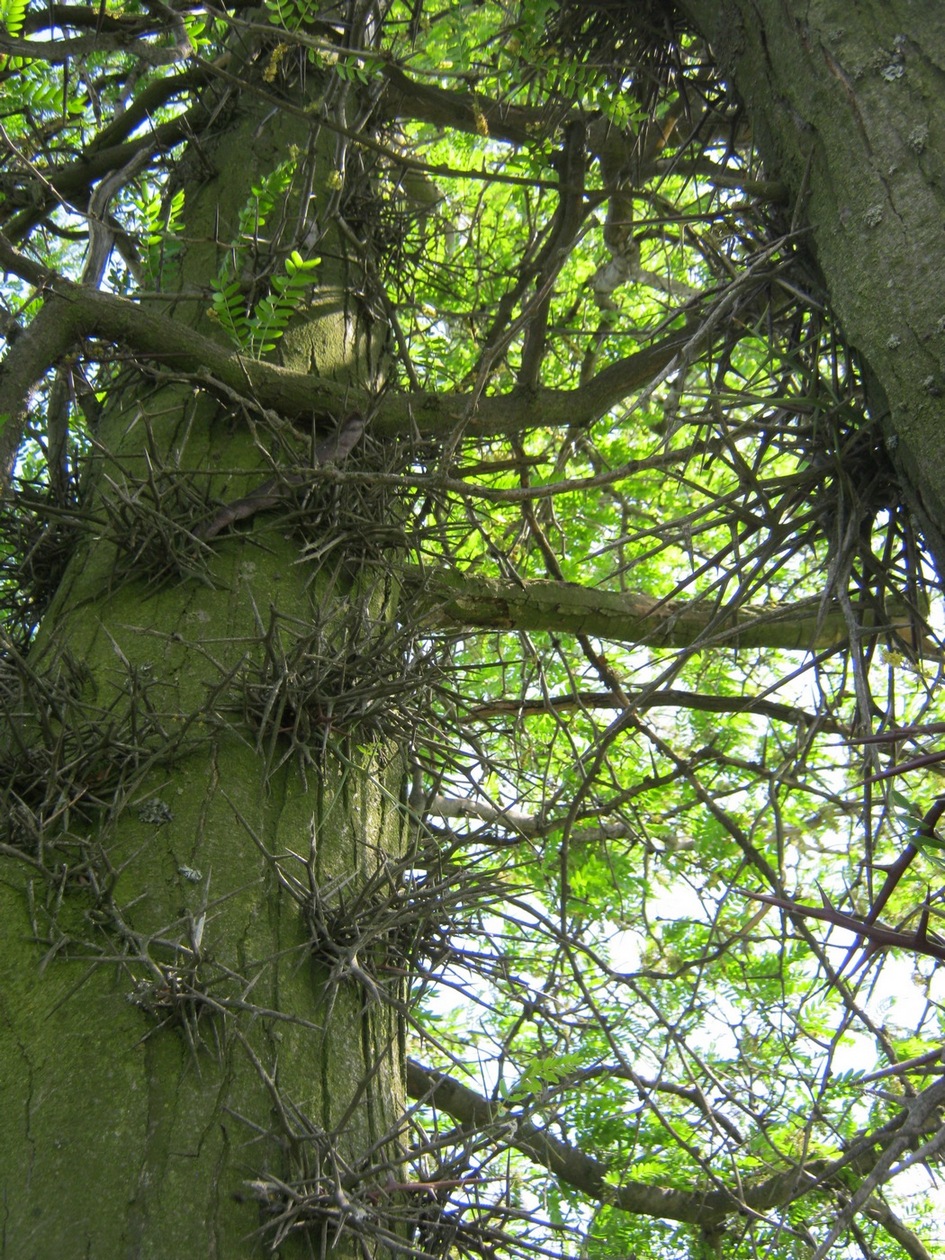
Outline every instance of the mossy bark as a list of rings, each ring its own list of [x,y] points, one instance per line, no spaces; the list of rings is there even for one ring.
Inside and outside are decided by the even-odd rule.
[[[942,575],[945,571],[945,308],[942,297],[942,260],[945,255],[945,129],[941,124],[942,85],[945,80],[945,12],[940,5],[907,0],[812,0],[802,5],[773,0],[682,0],[680,7],[703,34],[748,107],[757,143],[769,171],[791,190],[802,246],[805,233],[845,333],[862,357],[871,411],[883,424],[887,441]]]
[[[382,973],[335,942],[313,941],[312,899],[335,905],[403,850],[402,756],[381,734],[331,719],[314,631],[329,633],[336,654],[354,628],[353,606],[382,621],[387,587],[345,562],[320,573],[301,561],[303,541],[278,515],[263,514],[207,545],[200,538],[200,511],[245,494],[284,457],[303,459],[312,435],[254,422],[252,407],[228,406],[192,382],[146,382],[129,375],[115,390],[96,438],[85,504],[93,518],[19,675],[14,744],[20,749],[0,881],[0,1058],[2,1073],[0,1168],[4,1253],[21,1257],[246,1257],[268,1254],[283,1225],[277,1255],[365,1254],[345,1225],[364,1161],[379,1181],[396,1169],[403,1089],[400,1015]],[[188,239],[176,289],[156,306],[207,331],[208,285],[252,183],[312,139],[300,114],[273,117],[248,94],[230,106],[219,134],[204,136],[185,182]],[[288,361],[368,386],[375,369],[338,261],[299,317]],[[308,1188],[308,1210],[293,1217],[282,1184]]]

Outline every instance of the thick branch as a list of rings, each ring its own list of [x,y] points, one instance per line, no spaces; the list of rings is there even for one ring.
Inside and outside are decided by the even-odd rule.
[[[474,577],[461,573],[428,575],[412,569],[411,575],[426,588],[428,602],[427,625],[440,629],[479,627],[492,630],[583,634],[615,642],[665,647],[716,646],[735,648],[771,647],[784,650],[821,651],[846,644],[850,634],[838,602],[832,600],[825,611],[819,597],[767,608],[720,609],[710,600],[660,600],[638,592],[607,592],[573,583],[547,580],[522,582]],[[878,634],[892,632],[908,642],[912,634],[908,613],[897,614],[892,624],[879,625],[871,610],[862,610],[863,625]]]
[[[872,913],[864,918],[839,911],[828,903],[820,907],[804,905],[791,899],[746,891],[745,896],[788,911],[794,919],[803,916],[824,921],[853,933],[858,937],[865,937],[869,943],[878,948],[898,948],[914,953],[920,953],[945,962],[945,941],[928,933],[928,909],[921,913],[916,931],[902,931],[879,922]]]
[[[59,199],[83,208],[93,183],[114,170],[120,170],[145,150],[154,157],[172,148],[200,129],[204,114],[201,108],[197,107],[157,126],[143,136],[106,147],[92,149],[80,160],[67,166],[47,171],[38,170],[27,182],[29,195],[34,204],[7,218],[5,231],[11,241],[21,241]],[[17,267],[3,260],[16,274],[22,274]]]
[[[30,60],[37,59],[52,65],[59,65],[70,59],[113,51],[120,51],[139,58],[150,65],[160,65],[182,60],[191,54],[191,48],[185,37],[183,43],[167,45],[152,43],[144,39],[122,33],[102,33],[63,39],[56,41],[43,41],[19,39],[0,31],[0,52]]]
[[[166,27],[169,11],[158,5],[154,5],[155,13],[106,13],[100,4],[92,6],[50,3],[25,14],[22,31],[25,35],[42,31],[85,30],[97,33],[106,32],[124,35],[127,39],[157,33]],[[203,6],[197,3],[175,3],[174,16],[182,17],[185,13],[199,11]]]
[[[373,415],[372,432],[380,437],[417,433],[443,437],[462,429],[475,436],[497,435],[537,427],[564,427],[589,424],[668,367],[692,338],[689,332],[672,333],[661,341],[607,367],[585,385],[575,390],[540,389],[520,390],[476,401],[468,393],[390,392],[379,399],[331,380],[289,370],[235,353],[183,323],[151,312],[134,302],[70,282],[13,249],[8,240],[0,236],[0,265],[30,283],[62,298],[69,308],[69,323],[75,339],[90,335],[130,348],[147,360],[205,376],[287,417],[310,419],[325,414],[339,415],[353,411]]]
[[[705,1194],[630,1181],[614,1186],[606,1182],[607,1166],[552,1135],[529,1120],[513,1115],[456,1080],[408,1058],[407,1063],[407,1087],[409,1095],[436,1107],[461,1124],[481,1131],[495,1125],[508,1131],[507,1142],[564,1182],[599,1202],[607,1202],[632,1213],[702,1225],[716,1224],[738,1207],[736,1200],[718,1192]]]
[[[75,340],[76,330],[71,320],[72,312],[67,304],[55,297],[45,302],[25,334],[17,338],[0,369],[0,483],[11,475],[28,416],[28,401],[30,390],[51,366],[64,356]]]
[[[505,1106],[491,1101],[447,1075],[407,1059],[407,1088],[409,1095],[439,1109],[460,1124],[481,1131],[492,1126],[500,1129],[507,1143],[564,1182],[597,1202],[605,1202],[625,1212],[710,1227],[722,1224],[727,1216],[747,1210],[761,1212],[788,1204],[825,1182],[853,1161],[851,1152],[834,1161],[818,1160],[806,1166],[793,1167],[751,1187],[745,1187],[739,1196],[724,1190],[685,1190],[628,1180],[616,1183],[607,1180],[609,1167],[526,1118],[510,1112]],[[855,1148],[861,1162],[876,1161],[870,1147],[884,1143],[902,1120],[898,1119],[865,1139]]]
[[[381,108],[390,117],[408,117],[472,134],[487,134],[490,138],[516,144],[534,143],[536,124],[541,123],[544,134],[549,130],[547,116],[536,110],[500,103],[475,92],[460,92],[423,84],[410,78],[396,66],[390,64],[382,70],[389,86]]]
[[[426,804],[425,811],[427,818],[476,820],[497,828],[489,842],[494,845],[502,837],[501,843],[515,844],[523,837],[546,837],[557,831],[568,829],[568,842],[571,847],[581,844],[596,844],[619,839],[630,839],[640,842],[651,852],[679,852],[694,847],[691,839],[680,838],[669,840],[658,848],[648,840],[642,839],[631,825],[621,821],[611,821],[601,818],[597,826],[573,826],[573,820],[566,815],[548,818],[524,813],[520,810],[496,806],[479,797],[454,798],[436,795]],[[482,839],[481,832],[477,832],[477,843]]]
[[[786,1169],[754,1185],[742,1187],[738,1195],[724,1190],[683,1190],[629,1180],[617,1182],[608,1181],[608,1166],[548,1132],[532,1121],[487,1098],[445,1074],[409,1058],[405,1067],[408,1095],[440,1110],[461,1125],[481,1131],[496,1127],[508,1144],[561,1180],[597,1202],[608,1203],[625,1212],[710,1227],[721,1225],[727,1216],[747,1211],[760,1213],[789,1204],[813,1190],[824,1187],[843,1170],[855,1165],[858,1174],[870,1173],[883,1160],[880,1152],[890,1147],[916,1108],[916,1099],[886,1124],[854,1142],[843,1155],[832,1161],[821,1159]]]
[[[210,76],[210,70],[204,66],[191,66],[185,71],[154,80],[137,93],[124,112],[113,118],[102,130],[86,150],[86,156],[109,149],[128,139],[131,134],[150,119],[158,109],[170,102],[172,98],[200,87]],[[198,120],[188,113],[192,124]]]

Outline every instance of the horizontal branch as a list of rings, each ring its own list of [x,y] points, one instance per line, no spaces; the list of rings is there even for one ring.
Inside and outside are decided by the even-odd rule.
[[[719,1188],[711,1190],[685,1190],[632,1180],[613,1181],[608,1165],[558,1137],[505,1104],[488,1099],[452,1077],[408,1058],[405,1066],[408,1096],[434,1107],[464,1127],[481,1131],[494,1127],[509,1145],[565,1183],[596,1202],[606,1203],[628,1213],[716,1228],[729,1216],[751,1212],[761,1213],[784,1207],[816,1189],[824,1189],[843,1170],[854,1167],[861,1178],[878,1164],[880,1152],[890,1144],[911,1112],[908,1106],[889,1122],[850,1143],[844,1154],[834,1160],[820,1159],[792,1166],[752,1185],[742,1185],[738,1194]],[[640,1087],[651,1088],[654,1083],[639,1081]],[[871,1198],[867,1211],[878,1202]]]
[[[920,953],[945,962],[945,940],[928,932],[928,907],[921,911],[917,928],[913,931],[903,931],[881,922],[875,916],[875,908],[865,917],[841,912],[827,902],[821,907],[806,905],[792,899],[745,891],[744,896],[787,911],[795,920],[799,917],[815,918],[853,933],[858,939],[864,937],[875,948],[899,948],[912,953]]]
[[[49,41],[19,39],[0,31],[0,53],[32,60],[41,60],[51,65],[60,65],[69,59],[116,51],[138,57],[149,65],[161,65],[183,60],[191,54],[192,50],[181,27],[182,43],[167,45],[153,43],[143,38],[122,33],[101,33]]]
[[[481,1130],[494,1126],[501,1129],[507,1143],[563,1182],[597,1202],[606,1203],[628,1213],[709,1227],[721,1225],[725,1218],[738,1212],[767,1210],[790,1203],[850,1162],[848,1155],[834,1162],[819,1160],[810,1165],[791,1168],[737,1194],[722,1190],[685,1190],[632,1180],[614,1182],[608,1179],[608,1165],[555,1136],[536,1123],[479,1094],[455,1079],[407,1058],[407,1089],[409,1096],[435,1107],[462,1125]]]
[[[21,242],[51,208],[63,199],[77,208],[85,208],[93,184],[111,172],[122,169],[141,153],[150,153],[152,161],[199,130],[205,115],[201,107],[194,108],[156,126],[143,135],[107,146],[93,145],[76,162],[46,171],[32,171],[21,190],[30,204],[17,210],[17,202],[0,209],[0,220],[9,241]],[[48,278],[44,287],[71,284],[43,268]],[[6,263],[11,271],[26,278],[13,261]],[[71,289],[86,293],[95,291],[72,283]],[[34,269],[39,266],[19,255],[13,255]],[[175,76],[176,83],[182,76]]]
[[[387,83],[387,91],[380,106],[388,117],[397,118],[405,117],[473,134],[488,134],[491,139],[505,141],[515,145],[535,144],[536,135],[543,136],[549,131],[547,111],[500,102],[473,91],[457,91],[423,83],[406,75],[398,66],[391,64],[381,68]]]
[[[249,358],[194,330],[186,321],[153,312],[133,301],[71,282],[14,249],[7,238],[0,236],[0,266],[47,293],[60,297],[73,341],[89,336],[129,348],[145,360],[217,380],[226,387],[290,418],[335,417],[357,411],[372,417],[371,432],[381,437],[419,433],[430,436],[447,436],[462,430],[473,436],[496,436],[537,427],[564,427],[588,425],[667,368],[699,332],[695,328],[672,333],[660,341],[606,367],[587,383],[573,390],[543,388],[513,390],[506,394],[479,398],[469,393],[421,391],[384,393],[380,398],[345,384]],[[14,400],[6,399],[4,409],[13,413],[19,409]],[[12,356],[29,337],[29,329],[10,352]]]
[[[754,715],[805,727],[817,726],[822,731],[844,735],[852,733],[849,725],[827,715],[816,714],[798,707],[751,696],[726,696],[669,688],[653,691],[627,691],[627,700],[640,710],[659,707],[684,708],[694,711]],[[495,700],[469,710],[467,718],[477,721],[490,720],[495,717],[507,715],[516,718],[554,713],[580,712],[601,709],[619,709],[625,707],[623,699],[610,692],[577,692],[572,694],[529,699]]]
[[[737,1200],[713,1191],[709,1195],[632,1181],[613,1185],[607,1182],[607,1166],[526,1119],[510,1114],[506,1108],[487,1099],[453,1078],[407,1059],[407,1089],[410,1096],[436,1107],[461,1124],[481,1130],[496,1125],[509,1132],[506,1141],[564,1182],[599,1202],[608,1202],[628,1212],[706,1226],[718,1223],[738,1207]]]
[[[569,582],[541,580],[523,582],[475,577],[462,573],[434,574],[410,568],[407,573],[423,588],[427,604],[426,623],[430,629],[470,629],[581,634],[619,643],[669,648],[687,647],[770,648],[820,652],[845,645],[849,639],[847,623],[838,602],[814,598],[771,607],[727,609],[708,599],[662,600],[637,592],[610,592]],[[906,643],[911,643],[913,633],[908,610],[896,610],[893,621],[880,624],[872,610],[862,609],[861,624],[869,634],[893,633]]]
[[[611,821],[601,818],[595,826],[574,826],[566,815],[545,818],[512,808],[503,808],[476,797],[449,797],[437,794],[425,805],[426,818],[475,820],[497,829],[486,842],[493,846],[518,843],[521,838],[546,837],[557,831],[568,830],[568,843],[572,847],[583,844],[598,844],[624,839],[635,841],[652,853],[680,852],[694,848],[694,842],[687,838],[671,839],[658,847],[649,840],[640,836],[636,828],[623,821]],[[483,839],[482,831],[477,831],[475,838],[478,844]]]

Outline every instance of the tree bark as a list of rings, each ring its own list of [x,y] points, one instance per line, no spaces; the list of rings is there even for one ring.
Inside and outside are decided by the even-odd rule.
[[[681,0],[680,8],[710,45],[722,69],[744,99],[766,170],[792,190],[799,229],[807,238],[846,336],[861,356],[870,412],[882,424],[885,438],[941,575],[945,574],[945,310],[942,298],[942,259],[945,254],[945,138],[940,107],[945,60],[945,10],[921,0],[813,0],[803,5],[782,0]]]
[[[305,1254],[362,1255],[348,1208],[365,1159],[380,1179],[397,1169],[403,1094],[399,997],[379,955],[364,950],[343,908],[404,849],[403,755],[382,730],[365,730],[344,706],[345,667],[389,616],[384,583],[362,581],[355,564],[330,565],[328,577],[299,562],[304,540],[264,515],[207,545],[193,524],[214,502],[244,495],[288,453],[311,449],[311,435],[272,431],[185,383],[119,378],[97,432],[87,503],[101,526],[82,543],[26,660],[4,677],[8,739],[19,749],[0,897],[0,1050],[4,1141],[0,1146],[4,1251],[15,1256],[220,1257]],[[192,178],[184,159],[188,248],[175,289],[159,304],[212,337],[205,313],[223,242],[237,239],[239,214],[252,186],[309,137],[308,124],[272,113],[246,92],[216,134],[203,134]],[[345,300],[344,249],[334,242],[336,258],[287,341],[284,360],[364,389],[372,383],[368,343]],[[329,132],[314,160],[330,164],[334,137]]]
[[[851,627],[838,601],[815,598],[766,607],[732,607],[713,599],[680,600],[660,599],[638,592],[597,590],[574,583],[550,580],[518,581],[484,578],[462,573],[441,573],[429,576],[415,568],[407,568],[406,577],[419,583],[423,625],[460,632],[470,627],[496,630],[592,635],[615,643],[648,645],[656,648],[713,647],[743,648],[768,647],[789,651],[823,651],[842,646],[850,641]],[[913,612],[901,604],[878,617],[874,609],[858,609],[855,634],[872,628],[876,635],[892,635],[910,650],[927,646],[916,641]],[[934,645],[928,644],[929,655],[939,655]]]

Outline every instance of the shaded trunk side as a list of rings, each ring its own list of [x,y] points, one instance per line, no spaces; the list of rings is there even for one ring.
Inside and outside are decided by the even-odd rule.
[[[770,173],[786,182],[795,200],[801,229],[809,225],[811,246],[843,330],[862,357],[871,410],[878,419],[940,571],[945,572],[945,448],[941,438],[945,409],[945,309],[942,298],[941,260],[945,253],[945,135],[940,106],[945,75],[945,14],[940,6],[904,0],[867,0],[854,6],[834,0],[816,0],[802,6],[778,0],[681,1],[680,7],[706,39],[747,106],[760,151]]]

